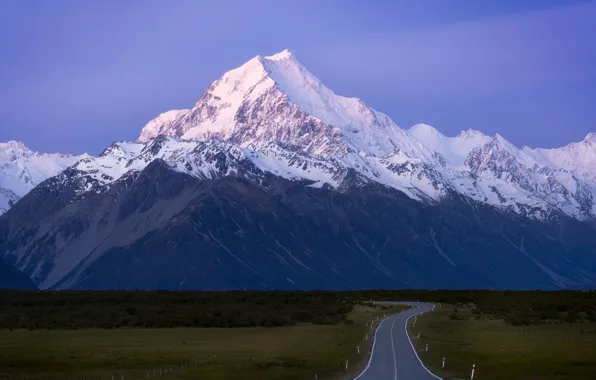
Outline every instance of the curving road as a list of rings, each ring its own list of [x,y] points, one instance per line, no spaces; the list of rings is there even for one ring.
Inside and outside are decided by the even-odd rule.
[[[424,367],[413,347],[407,333],[407,319],[433,309],[435,305],[423,303],[403,303],[413,306],[414,308],[393,316],[384,319],[377,328],[371,356],[366,368],[360,375],[354,378],[360,380],[436,380],[441,378],[433,374]]]

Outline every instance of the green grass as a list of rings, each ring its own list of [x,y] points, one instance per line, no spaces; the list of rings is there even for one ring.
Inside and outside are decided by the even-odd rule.
[[[458,308],[457,314],[463,320],[456,320],[449,318],[455,306],[444,306],[417,318],[416,326],[408,330],[423,362],[436,374],[447,379],[470,379],[472,364],[476,365],[475,380],[482,380],[552,380],[589,380],[596,380],[596,324],[589,323],[524,326],[525,327],[507,325],[504,321],[489,318],[477,319],[469,308]],[[442,357],[446,357],[446,369],[441,369]],[[429,352],[425,351],[425,344],[429,344]],[[420,339],[416,339],[418,332],[422,333]]]
[[[28,330],[0,331],[0,374],[20,375],[25,374],[41,379],[65,379],[70,376],[94,375],[110,380],[113,373],[118,380],[122,372],[125,379],[146,378],[148,370],[174,364],[180,365],[183,361],[204,360],[201,364],[182,370],[178,369],[162,377],[174,379],[256,379],[271,380],[312,378],[316,372],[320,379],[331,379],[345,373],[345,360],[349,359],[355,368],[365,360],[369,347],[363,338],[367,330],[365,323],[387,312],[377,308],[357,306],[348,317],[354,323],[342,323],[335,325],[316,325],[308,324],[275,328],[185,328],[163,329],[132,329]],[[361,345],[361,355],[356,355],[356,345]]]

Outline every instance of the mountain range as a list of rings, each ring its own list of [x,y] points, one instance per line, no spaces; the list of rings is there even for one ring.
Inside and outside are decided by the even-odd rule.
[[[386,114],[370,109],[361,99],[341,97],[326,87],[287,50],[268,57],[257,56],[213,82],[192,108],[165,112],[144,126],[136,142],[115,142],[96,157],[38,154],[15,142],[0,145],[0,208],[7,210],[0,218],[0,256],[30,277],[39,288],[72,289],[226,289],[419,287],[554,288],[589,287],[596,283],[596,240],[594,219],[596,215],[596,133],[559,149],[518,148],[499,135],[488,136],[475,129],[448,138],[429,125],[421,124],[402,130]]]

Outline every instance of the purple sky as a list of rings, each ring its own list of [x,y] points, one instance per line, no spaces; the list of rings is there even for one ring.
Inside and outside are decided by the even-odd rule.
[[[474,128],[489,134],[499,133],[517,145],[555,147],[583,139],[588,132],[596,132],[596,1],[544,0],[480,0],[352,1],[348,0],[244,1],[154,0],[79,1],[0,0],[0,141],[17,139],[37,150],[97,154],[114,140],[134,140],[145,123],[167,109],[191,107],[213,80],[256,55],[269,55],[288,47],[308,69],[338,94],[359,97],[372,107],[388,114],[402,129],[423,121],[447,135],[454,135],[463,129]]]

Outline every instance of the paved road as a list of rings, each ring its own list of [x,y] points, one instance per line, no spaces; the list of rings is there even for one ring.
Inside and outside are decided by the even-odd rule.
[[[406,303],[415,307],[405,312],[384,319],[378,327],[376,334],[371,357],[366,369],[358,376],[354,379],[363,380],[436,380],[441,378],[432,374],[423,366],[414,350],[407,333],[406,326],[409,318],[427,311],[432,310],[433,305],[424,303]]]

